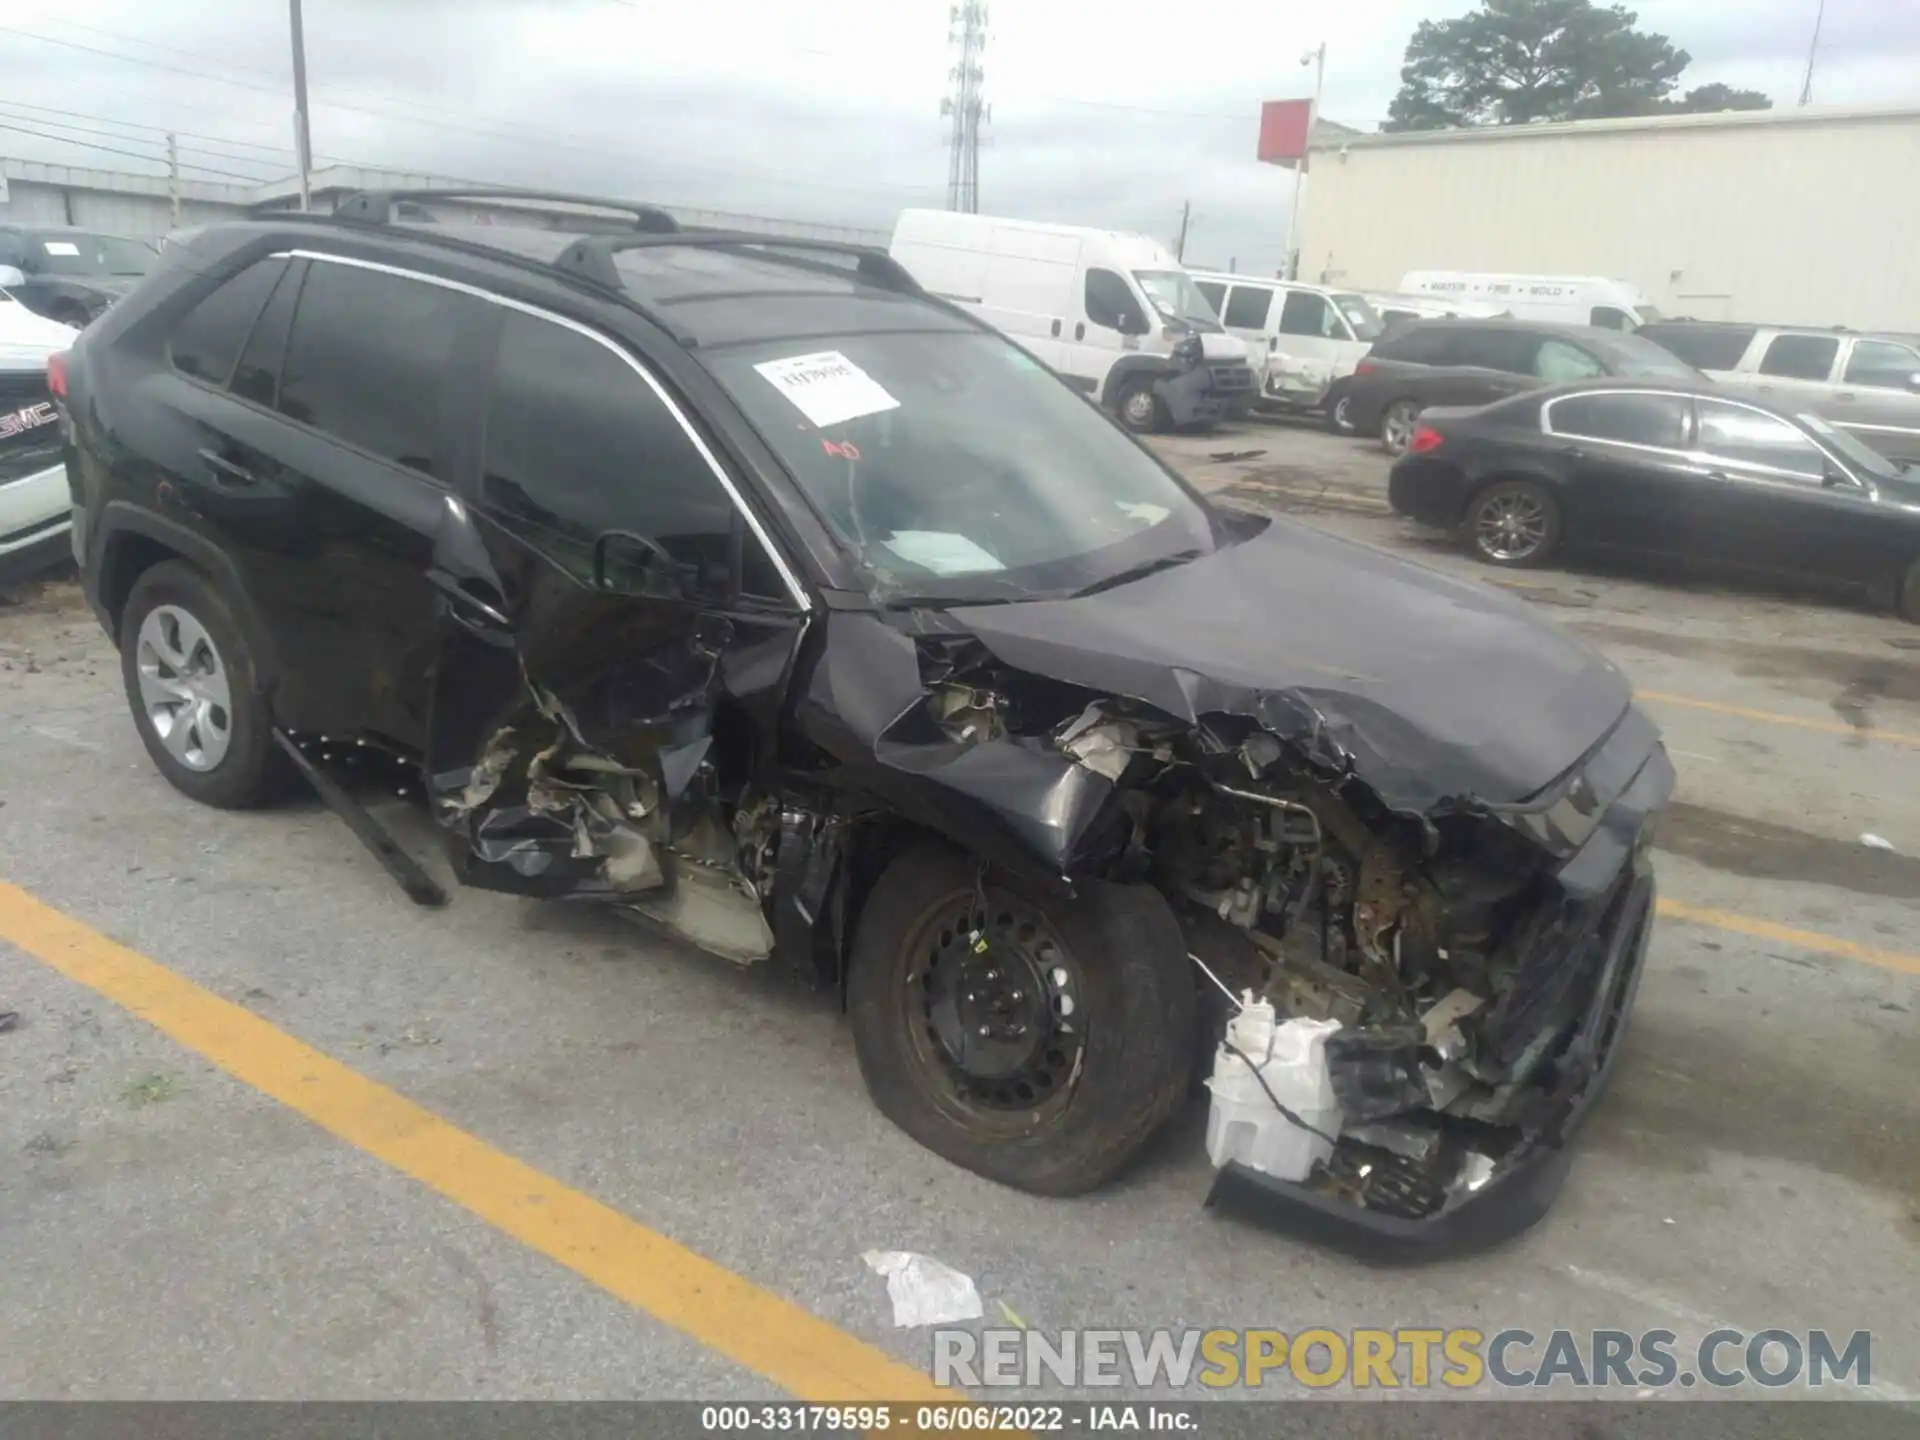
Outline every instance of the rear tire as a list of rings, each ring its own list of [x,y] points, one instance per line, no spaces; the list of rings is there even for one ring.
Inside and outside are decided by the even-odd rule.
[[[1336,394],[1326,411],[1327,428],[1336,435],[1351,437],[1358,433],[1358,427],[1352,416],[1352,401],[1349,393],[1342,391]]]
[[[1557,550],[1562,538],[1562,516],[1556,499],[1546,487],[1531,481],[1505,480],[1486,486],[1470,500],[1463,523],[1464,536],[1473,554],[1483,562],[1503,567],[1528,568],[1541,565]]]
[[[1908,567],[1896,598],[1896,609],[1900,617],[1911,623],[1920,624],[1920,558],[1916,558]]]
[[[1003,1184],[1044,1195],[1068,1196],[1096,1188],[1120,1170],[1181,1105],[1192,1068],[1197,1001],[1180,927],[1162,896],[1149,888],[1087,881],[1073,897],[990,871],[984,882],[989,949],[982,952],[965,943],[979,878],[979,864],[944,846],[924,843],[901,854],[880,877],[857,923],[848,976],[848,1008],[861,1073],[876,1107],[916,1141],[952,1162]]]
[[[1152,379],[1141,378],[1124,383],[1116,398],[1115,411],[1122,425],[1135,434],[1153,433],[1169,428],[1170,418],[1163,403],[1153,392]]]
[[[154,764],[174,787],[195,800],[220,808],[252,808],[279,797],[288,787],[293,768],[272,739],[270,711],[259,686],[257,666],[228,604],[202,572],[181,561],[166,561],[145,570],[134,585],[120,619],[120,646],[123,683],[136,728]]]
[[[1416,400],[1400,399],[1389,403],[1382,415],[1380,437],[1383,448],[1391,455],[1397,458],[1407,453],[1422,407]]]

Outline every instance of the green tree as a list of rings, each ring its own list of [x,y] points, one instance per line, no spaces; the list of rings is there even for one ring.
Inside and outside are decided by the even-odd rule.
[[[1663,102],[1660,108],[1664,111],[1678,113],[1708,113],[1731,110],[1762,110],[1771,108],[1772,100],[1760,91],[1734,88],[1718,82],[1694,87],[1678,100]]]
[[[1663,35],[1638,31],[1636,14],[1620,5],[1601,6],[1590,0],[1484,0],[1479,9],[1454,19],[1421,22],[1407,48],[1400,91],[1391,105],[1385,130],[1413,130],[1637,115],[1667,111],[1765,107],[1765,96],[1720,85],[1701,86],[1676,103],[1668,99],[1692,58]]]

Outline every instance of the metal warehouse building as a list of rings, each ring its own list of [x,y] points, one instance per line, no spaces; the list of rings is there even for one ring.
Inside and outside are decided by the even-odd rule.
[[[1809,109],[1656,117],[1331,138],[1314,144],[1301,219],[1299,275],[1342,285],[1389,290],[1415,269],[1593,275],[1628,280],[1671,316],[1920,332],[1920,267],[1913,258],[1920,231],[1920,108]]]
[[[171,231],[259,212],[298,208],[298,183],[293,178],[254,186],[189,180],[170,182],[167,177],[0,158],[0,224],[75,226],[154,241]],[[890,238],[885,230],[700,209],[663,204],[684,225],[883,245]],[[312,209],[331,212],[342,198],[358,190],[443,188],[484,184],[434,175],[332,165],[313,172],[309,182]],[[573,206],[532,202],[436,201],[424,208],[438,220],[565,227],[596,218],[592,211]]]

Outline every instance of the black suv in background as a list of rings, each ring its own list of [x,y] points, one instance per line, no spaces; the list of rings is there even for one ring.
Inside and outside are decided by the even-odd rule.
[[[281,216],[211,227],[169,248],[154,276],[82,334],[58,374],[87,598],[118,645],[132,718],[155,765],[182,793],[215,805],[262,804],[300,773],[424,904],[445,894],[324,764],[327,745],[384,749],[418,775],[458,877],[474,887],[616,905],[731,961],[780,963],[843,991],[861,1069],[878,1108],[938,1154],[1009,1184],[1060,1195],[1101,1184],[1179,1108],[1222,1012],[1201,998],[1196,953],[1235,994],[1303,966],[1289,1007],[1340,1006],[1360,1088],[1388,1052],[1409,1083],[1365,1091],[1369,1116],[1460,1141],[1400,1155],[1353,1142],[1330,1158],[1342,1174],[1393,1171],[1392,1184],[1322,1187],[1245,1173],[1255,1190],[1372,1244],[1481,1242],[1537,1217],[1566,1166],[1558,1144],[1605,1082],[1653,922],[1645,826],[1671,790],[1672,767],[1621,673],[1511,599],[1288,524],[1216,508],[1028,352],[919,287],[885,252],[823,242],[680,230],[665,213],[636,206],[631,231],[592,235],[398,222],[398,194],[361,194],[332,216]],[[1445,1060],[1423,1042],[1418,1016],[1465,986],[1478,998]],[[1414,1078],[1427,1062],[1451,1067],[1438,1090]]]
[[[1439,319],[1407,323],[1380,338],[1360,362],[1349,384],[1350,414],[1357,434],[1377,434],[1390,454],[1404,454],[1420,412],[1430,406],[1467,407],[1489,404],[1531,388],[1603,377],[1624,377],[1684,383],[1707,383],[1700,373],[1659,346],[1636,336],[1596,327],[1511,320],[1474,321]]]
[[[20,279],[0,282],[11,295],[39,315],[80,329],[123,295],[153,267],[158,251],[143,241],[70,227],[27,227],[0,224],[0,276],[10,269],[20,272]]]

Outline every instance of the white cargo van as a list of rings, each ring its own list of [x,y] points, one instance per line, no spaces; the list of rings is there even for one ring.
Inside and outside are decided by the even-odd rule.
[[[1194,271],[1195,283],[1221,316],[1226,329],[1266,352],[1267,364],[1261,392],[1261,408],[1296,413],[1326,412],[1335,429],[1345,430],[1340,408],[1346,380],[1382,330],[1380,319],[1362,295],[1348,290],[1220,272]]]
[[[1248,346],[1225,332],[1209,304],[1170,252],[1148,237],[1095,229],[932,210],[905,210],[896,225],[889,252],[931,293],[959,305],[1021,344],[1073,385],[1113,410],[1127,428],[1140,432],[1245,415],[1259,392],[1259,374]]]
[[[1399,290],[1417,295],[1431,295],[1446,299],[1500,304],[1515,318],[1594,326],[1626,331],[1663,317],[1634,286],[1624,281],[1600,277],[1413,271],[1402,277]]]
[[[1366,298],[1380,317],[1383,327],[1390,329],[1404,321],[1443,318],[1496,318],[1510,313],[1505,306],[1497,303],[1447,299],[1432,295],[1413,295],[1394,293],[1366,292]]]

